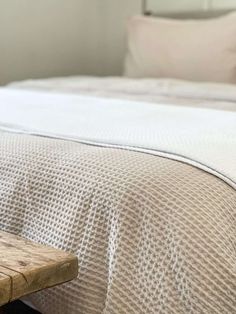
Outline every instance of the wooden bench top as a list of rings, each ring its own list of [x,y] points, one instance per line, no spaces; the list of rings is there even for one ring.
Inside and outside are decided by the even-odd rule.
[[[49,247],[37,244],[12,234],[0,231],[0,306],[28,294],[69,281],[77,277],[78,271],[78,260],[74,255]]]

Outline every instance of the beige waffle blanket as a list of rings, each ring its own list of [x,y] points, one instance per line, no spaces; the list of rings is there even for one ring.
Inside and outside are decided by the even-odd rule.
[[[216,177],[189,165],[151,155],[118,149],[96,147],[65,141],[22,135],[2,133],[0,137],[0,228],[25,236],[33,240],[67,250],[78,254],[80,266],[79,276],[76,281],[32,295],[30,299],[37,308],[46,314],[116,313],[219,313],[235,313],[236,305],[236,194],[234,189]]]
[[[73,282],[32,295],[28,299],[44,314],[116,313],[150,313],[171,314],[206,313],[213,314],[236,313],[236,194],[233,188],[222,180],[204,171],[184,163],[144,153],[115,148],[98,147],[69,141],[28,135],[0,132],[0,228],[29,238],[35,241],[51,245],[78,254],[80,266],[79,277]],[[230,110],[234,103],[226,102],[226,109]]]

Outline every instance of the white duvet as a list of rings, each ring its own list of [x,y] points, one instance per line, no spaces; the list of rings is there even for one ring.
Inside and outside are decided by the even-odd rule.
[[[60,93],[53,91],[32,90],[31,84],[28,89],[20,88],[26,85],[10,88],[0,88],[0,129],[5,130],[68,139],[103,146],[117,146],[123,148],[146,152],[170,158],[191,164],[209,172],[224,180],[232,186],[236,188],[236,110],[227,110],[236,106],[236,87],[213,84],[197,85],[184,82],[173,84],[173,95],[171,89],[171,84],[159,84],[159,94],[157,89],[153,95],[163,96],[163,88],[168,89],[166,97],[172,98],[167,106],[164,101],[159,103],[145,102],[143,92],[133,85],[146,86],[148,91],[148,81],[134,81],[132,85],[130,80],[131,95],[136,95],[134,99],[139,99],[139,94],[142,101],[112,98],[111,85],[116,87],[113,91],[117,94],[117,84],[123,82],[116,79],[116,83],[106,85],[110,88],[109,98],[91,96],[73,93]],[[191,93],[193,99],[197,99],[196,95],[199,94],[201,108],[191,107]],[[205,102],[218,104],[216,109],[203,108]],[[223,106],[218,106],[224,100],[226,111]],[[180,106],[182,97],[185,106]],[[153,80],[151,86],[153,91],[155,85]],[[186,106],[188,100],[190,107]]]

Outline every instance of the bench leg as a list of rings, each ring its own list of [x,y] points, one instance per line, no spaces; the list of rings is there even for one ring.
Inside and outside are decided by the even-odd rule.
[[[23,303],[24,302],[19,301],[15,301],[1,307],[0,308],[0,314],[40,314],[39,312],[32,309]]]

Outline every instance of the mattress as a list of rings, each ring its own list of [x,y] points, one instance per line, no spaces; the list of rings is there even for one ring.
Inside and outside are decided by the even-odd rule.
[[[206,159],[206,164],[203,169],[200,162],[193,163],[154,153],[148,147],[147,151],[131,149],[133,145],[107,145],[70,138],[66,132],[60,137],[52,133],[43,134],[42,130],[28,130],[31,120],[20,127],[2,124],[0,142],[0,211],[1,215],[0,228],[21,235],[38,242],[51,245],[78,254],[80,267],[79,275],[76,281],[34,294],[28,298],[42,313],[76,314],[84,313],[235,313],[236,301],[236,241],[236,195],[234,185],[235,150],[234,126],[231,117],[236,118],[235,88],[231,86],[192,83],[168,80],[130,80],[115,78],[106,79],[90,78],[69,78],[18,83],[8,87],[8,92],[12,90],[59,92],[100,97],[112,102],[113,97],[124,100],[166,105],[170,111],[173,105],[182,109],[189,105],[194,110],[208,110],[215,114],[230,117],[232,137],[223,141],[233,146],[227,163],[231,168],[219,169],[219,173],[212,173]]]

